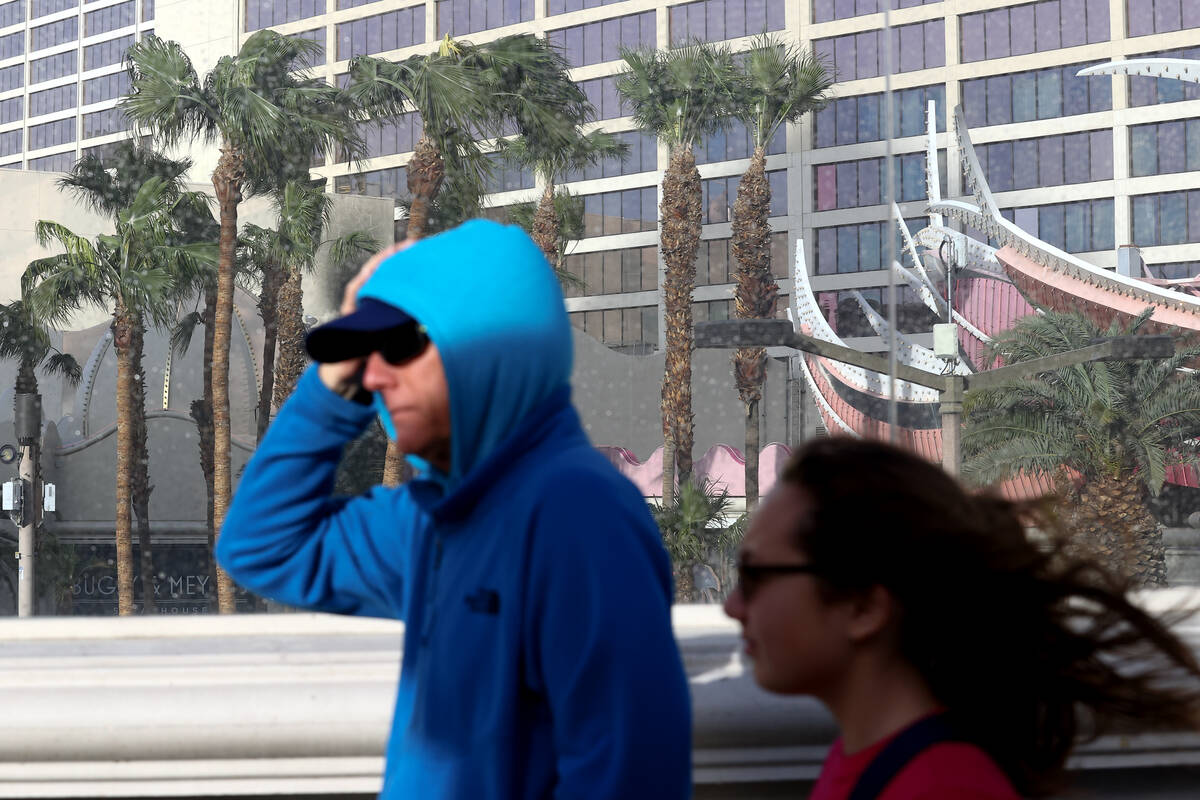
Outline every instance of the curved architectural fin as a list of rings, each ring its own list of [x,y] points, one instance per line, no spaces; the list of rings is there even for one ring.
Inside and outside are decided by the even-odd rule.
[[[1200,63],[1195,60],[1171,58],[1140,58],[1105,63],[1085,68],[1076,73],[1079,77],[1102,75],[1139,75],[1160,78],[1169,78],[1187,82],[1200,84]]]

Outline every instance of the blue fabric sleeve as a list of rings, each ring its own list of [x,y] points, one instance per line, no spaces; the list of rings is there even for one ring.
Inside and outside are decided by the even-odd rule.
[[[551,712],[558,778],[555,798],[652,798],[662,800],[691,797],[691,707],[687,682],[670,620],[671,584],[669,561],[645,504],[634,488],[602,480],[598,487],[596,474],[577,475],[569,469],[558,474],[545,494],[532,545],[527,627],[531,684],[547,697]]]
[[[402,600],[404,547],[400,532],[399,490],[377,489],[355,498],[332,498],[336,471],[345,445],[363,431],[375,413],[370,408],[344,399],[324,387],[313,365],[303,374],[294,392],[281,409],[246,468],[226,516],[216,547],[216,559],[239,585],[287,605],[327,612],[403,619]]]

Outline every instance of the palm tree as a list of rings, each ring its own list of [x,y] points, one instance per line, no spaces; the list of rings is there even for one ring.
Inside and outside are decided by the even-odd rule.
[[[803,114],[823,107],[834,78],[810,51],[776,42],[764,35],[759,37],[740,62],[731,105],[737,118],[744,123],[755,145],[751,160],[740,181],[732,219],[732,249],[736,262],[735,316],[747,319],[768,319],[774,315],[778,287],[771,273],[769,214],[772,194],[765,170],[765,149],[783,124],[796,122]],[[735,384],[745,408],[745,485],[747,509],[752,509],[758,501],[759,407],[767,361],[765,348],[739,348],[732,357]]]
[[[150,130],[161,143],[170,146],[199,139],[220,145],[220,157],[211,177],[220,211],[220,232],[212,365],[214,453],[214,525],[219,530],[233,489],[230,462],[229,358],[239,204],[244,195],[277,186],[288,177],[306,178],[313,151],[338,147],[356,157],[363,147],[354,122],[355,113],[343,100],[342,92],[303,70],[305,60],[319,48],[315,43],[262,30],[249,37],[236,56],[223,56],[202,82],[179,44],[149,36],[126,51],[132,91],[119,105],[131,121]],[[235,609],[233,582],[219,569],[218,594],[221,613],[232,613]]]
[[[664,437],[663,500],[669,506],[674,492],[676,463],[680,485],[688,481],[692,472],[693,420],[691,397],[691,354],[693,349],[692,294],[695,284],[695,267],[701,232],[701,184],[692,147],[726,123],[734,73],[733,59],[723,47],[700,43],[665,51],[620,51],[628,69],[617,79],[617,90],[631,105],[636,125],[668,146],[671,158],[663,180],[660,214],[660,246],[666,269],[663,290],[666,348],[666,362],[662,392],[662,413]]]
[[[254,235],[268,244],[266,256],[278,265],[279,281],[276,293],[274,312],[277,320],[278,352],[264,350],[264,385],[260,400],[260,429],[265,430],[264,417],[268,417],[272,408],[277,409],[291,393],[308,362],[304,347],[305,331],[302,310],[302,276],[313,269],[320,249],[325,248],[332,263],[339,265],[379,249],[380,245],[367,231],[355,230],[333,240],[322,240],[324,229],[328,226],[331,207],[330,196],[319,188],[290,180],[273,198],[279,221],[276,231],[253,230]],[[274,363],[273,388],[268,388],[267,374]],[[267,301],[265,286],[262,298]]]
[[[112,219],[130,205],[138,190],[149,178],[158,177],[165,181],[165,199],[172,202],[184,197],[183,176],[191,166],[191,159],[172,159],[152,149],[128,140],[119,143],[112,152],[102,157],[87,155],[80,159],[67,174],[58,181],[59,187],[69,191],[94,211]],[[131,404],[132,446],[130,479],[133,512],[137,519],[143,595],[143,614],[155,614],[154,573],[149,513],[149,499],[153,488],[149,481],[149,460],[145,411],[145,384],[142,366],[145,331],[139,316],[131,332],[131,368],[134,379],[134,392]],[[178,206],[182,210],[200,202],[197,196],[189,194],[187,202]],[[186,292],[188,287],[176,283],[176,289]],[[208,213],[206,203],[201,203],[204,213]]]
[[[690,603],[696,601],[694,574],[697,567],[704,568],[711,562],[723,559],[726,552],[740,541],[745,523],[744,513],[730,526],[727,519],[731,502],[727,491],[706,480],[698,484],[691,481],[682,484],[669,504],[653,504],[652,511],[672,563],[677,602]]]
[[[18,370],[15,387],[16,394],[39,394],[39,389],[36,371],[39,367],[48,375],[60,375],[72,385],[77,385],[81,377],[81,367],[71,355],[64,353],[52,345],[50,328],[34,316],[28,304],[20,299],[0,306],[0,359],[14,360],[18,362]]]
[[[541,203],[535,204],[531,202],[514,204],[507,209],[507,218],[510,223],[520,226],[535,239],[535,228],[539,227],[543,236],[552,235],[556,237],[550,262],[560,282],[564,287],[575,286],[581,289],[585,287],[582,278],[566,269],[567,248],[572,243],[584,238],[585,231],[583,198],[564,190],[555,194],[553,213],[555,217],[552,231],[548,232],[548,226],[543,223],[539,226],[538,216],[541,211]]]
[[[172,200],[169,182],[154,176],[141,185],[129,206],[117,215],[114,235],[101,234],[93,243],[56,222],[39,221],[35,230],[40,245],[60,247],[64,252],[31,262],[22,278],[22,291],[35,314],[50,323],[64,320],[84,304],[113,308],[112,334],[117,355],[117,398],[116,537],[119,614],[126,615],[134,613],[131,525],[131,477],[133,450],[132,406],[134,398],[133,349],[143,317],[158,325],[168,325],[173,308],[173,290],[178,277],[198,272],[201,264],[216,262],[212,244],[172,244],[177,234],[172,216],[179,199]]]
[[[614,135],[604,131],[597,130],[587,134],[580,133],[565,144],[522,136],[500,142],[499,152],[512,161],[534,171],[544,184],[544,190],[536,208],[529,230],[532,237],[552,265],[558,266],[562,253],[562,244],[560,232],[560,216],[556,201],[555,181],[570,170],[583,169],[605,159],[613,157],[626,158],[629,147]],[[576,121],[576,130],[590,120],[585,118]],[[590,115],[592,107],[588,104],[583,107]]]
[[[1147,504],[1148,496],[1160,492],[1171,459],[1195,458],[1200,427],[1200,382],[1194,373],[1180,370],[1200,357],[1200,343],[1194,341],[1178,344],[1174,357],[1158,360],[1092,362],[1044,373],[990,389],[969,391],[964,405],[969,418],[963,439],[966,475],[981,483],[993,483],[1024,472],[1056,477],[1068,501],[1066,518],[1077,537],[1075,545],[1098,553],[1115,570],[1144,585],[1165,584],[1164,548],[1160,529]],[[1080,314],[1052,312],[1029,316],[995,338],[993,350],[1008,365],[1084,347],[1100,336],[1132,335],[1144,326],[1153,310],[1149,309],[1125,327],[1116,321],[1105,331]]]
[[[562,147],[578,136],[574,121],[587,118],[587,96],[568,78],[565,58],[544,39],[525,34],[504,37],[480,46],[446,37],[436,51],[395,62],[363,55],[351,60],[348,97],[377,120],[416,110],[420,115],[424,131],[407,166],[409,201],[407,238],[418,239],[426,235],[431,209],[448,175],[454,180],[458,199],[481,198],[489,164],[478,139],[515,133],[543,143],[548,148]],[[403,468],[402,456],[390,442],[384,470],[384,486],[393,486],[400,482]]]

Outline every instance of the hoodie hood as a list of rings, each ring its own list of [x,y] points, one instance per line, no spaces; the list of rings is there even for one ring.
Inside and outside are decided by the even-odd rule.
[[[438,235],[424,239],[384,260],[358,293],[358,299],[372,298],[400,308],[422,324],[441,357],[449,390],[451,433],[451,471],[443,476],[421,459],[409,455],[408,460],[420,471],[440,480],[448,490],[456,486],[541,404],[569,383],[573,354],[570,326],[558,280],[538,247],[522,229],[485,220],[473,220]],[[390,418],[383,419],[385,430],[392,431]]]

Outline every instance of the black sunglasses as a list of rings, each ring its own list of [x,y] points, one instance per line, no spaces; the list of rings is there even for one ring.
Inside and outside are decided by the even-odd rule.
[[[421,355],[429,345],[430,340],[423,325],[407,324],[390,330],[383,335],[383,343],[377,349],[383,359],[392,366],[400,366]]]
[[[748,564],[740,560],[737,565],[738,585],[744,600],[749,601],[762,585],[773,577],[794,574],[804,574],[821,575],[821,569],[813,564]]]

